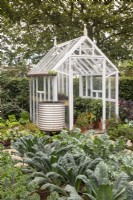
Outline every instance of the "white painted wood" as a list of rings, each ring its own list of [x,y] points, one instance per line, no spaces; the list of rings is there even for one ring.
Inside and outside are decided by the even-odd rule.
[[[118,72],[114,71],[116,72],[109,73],[107,76],[106,74],[106,78],[110,76],[114,75]]]
[[[71,65],[71,57],[69,60],[69,130],[72,130],[73,128],[73,71]]]
[[[63,71],[59,71],[58,69],[58,73],[66,75],[69,75],[69,73]]]
[[[57,76],[58,86],[57,84],[58,88],[58,93],[60,93],[60,73],[58,73]]]
[[[86,60],[91,67],[93,68],[96,73],[100,73],[99,72],[96,68],[96,67],[92,65],[92,63],[88,60]],[[93,61],[93,62],[98,68],[100,67],[96,64],[95,63],[97,62],[94,62],[94,60],[91,59],[91,61]],[[101,68],[100,69],[101,71]]]
[[[82,52],[81,44],[79,47],[79,55],[81,55],[81,50]]]
[[[95,55],[96,56],[88,55],[80,55],[82,56],[78,55],[73,55],[70,57],[74,59],[75,57],[75,59],[78,58],[82,58],[86,59],[84,58],[91,59],[104,59],[104,57],[103,56],[99,56]]]
[[[102,75],[102,98],[98,98],[103,100],[103,121],[107,120],[106,119],[106,101],[115,102],[115,112],[117,116],[119,112],[118,101],[118,94],[119,92],[118,87],[118,83],[119,79],[118,70],[114,64],[109,60],[95,44],[91,39],[86,36],[81,37],[76,39],[59,45],[56,44],[56,48],[52,48],[48,54],[39,62],[35,68],[35,73],[46,71],[46,74],[50,70],[58,70],[58,85],[54,78],[53,83],[52,81],[53,86],[51,89],[51,84],[50,77],[44,77],[44,100],[51,101],[51,94],[53,91],[53,100],[57,102],[58,96],[57,92],[60,93],[61,91],[60,89],[62,85],[62,93],[69,94],[69,120],[70,122],[69,127],[70,131],[73,127],[73,77],[75,74],[79,74],[79,95],[83,98],[83,75],[86,79],[85,85],[86,85],[85,97],[88,97],[88,76],[90,76],[90,80],[91,98],[96,99],[101,91],[93,90],[93,76]],[[30,114],[32,117],[34,122],[36,122],[36,115],[38,111],[38,94],[39,96],[39,100],[42,101],[42,91],[38,91],[38,84],[39,83],[35,82],[36,78],[33,78],[33,81],[31,78],[30,89]],[[109,86],[109,95],[106,99],[106,78],[113,76],[114,74],[115,80],[115,99],[111,99],[111,86]],[[68,79],[64,85],[64,76]],[[96,93],[96,97],[92,96],[94,91]],[[92,48],[89,48],[88,43],[89,43]],[[103,128],[105,129],[105,124],[103,124]],[[73,45],[70,50],[71,43]],[[75,50],[77,50],[77,54],[75,54]],[[100,67],[99,63],[103,64]],[[99,62],[97,64],[96,58]],[[99,53],[95,53],[96,50]],[[66,47],[63,45],[68,45]],[[58,56],[59,53],[59,58]],[[38,119],[38,114],[37,117]]]
[[[35,117],[35,107],[36,109],[35,102],[35,91],[36,93],[35,88],[35,78],[33,78],[33,82],[31,83],[33,83],[32,88],[33,86],[33,102],[32,107],[33,105],[32,110],[33,108],[33,114],[32,112],[33,116],[32,114],[33,123],[35,123],[36,122]]]
[[[94,90],[93,88],[92,92],[102,92],[102,90]]]
[[[91,73],[92,72],[88,67],[88,70],[86,65],[86,68],[84,67],[82,61],[80,60],[76,60],[75,62],[77,66],[80,66],[78,68],[83,70],[84,73],[87,74],[90,72]]]
[[[120,74],[116,73],[115,80],[115,97],[116,101],[115,106],[115,113],[118,118],[119,114],[119,75]]]
[[[33,115],[32,112],[33,108],[32,110],[33,105],[32,107],[33,101],[32,96],[33,90],[32,85],[33,79],[32,76],[29,82],[30,95],[29,99],[30,97],[30,119],[32,120]]]
[[[108,80],[108,96],[110,102],[111,99],[111,77],[109,77]],[[109,103],[109,118],[111,118],[111,103]]]
[[[39,99],[41,103],[42,101],[42,93],[38,93]]]
[[[79,59],[78,59],[76,63],[80,65],[78,66],[82,69],[84,69],[84,72],[85,70],[88,75],[88,72],[93,73],[93,72],[89,67],[86,63],[85,65],[85,62],[83,60]]]
[[[44,76],[43,81],[44,93],[44,101],[46,101],[46,76]]]
[[[111,62],[103,52],[95,45],[89,37],[86,37],[86,38],[90,43],[90,45],[91,43],[93,47],[94,45],[94,47],[101,55],[102,57],[103,55],[104,59],[106,59],[117,72],[118,70],[115,65]]]
[[[84,36],[87,36],[88,34],[87,27],[86,29],[86,24],[84,24]]]
[[[83,72],[82,76],[102,76],[102,73],[96,73],[84,74]]]
[[[103,114],[102,117],[103,123],[103,127],[102,127],[104,131],[106,127],[105,121],[106,119],[106,77],[105,79],[106,71],[106,61],[104,58],[103,63],[103,69],[102,84],[102,103],[103,107],[102,110]]]
[[[58,93],[57,84],[57,77],[56,75],[53,79],[53,101],[57,101],[58,99],[58,98],[57,91]]]
[[[38,126],[38,92],[37,94],[38,88],[38,78],[37,76],[35,82],[36,80],[36,123]]]
[[[53,69],[53,70],[57,70],[66,60],[67,59],[71,56],[71,55],[79,46],[85,39],[86,36],[82,36],[84,37],[81,37],[77,43],[72,47],[68,53],[66,53],[64,57],[57,63]]]
[[[50,101],[51,100],[50,93],[51,92],[50,87],[50,77],[48,77],[48,101]]]

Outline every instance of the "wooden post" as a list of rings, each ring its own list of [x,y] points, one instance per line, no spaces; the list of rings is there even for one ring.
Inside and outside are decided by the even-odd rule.
[[[36,99],[35,97],[36,101],[36,106],[35,113],[36,123],[38,126],[38,77],[36,77]]]
[[[106,75],[105,77],[106,73],[106,61],[104,58],[103,63],[103,67],[102,82],[102,99],[103,109],[102,107],[103,115],[102,117],[103,123],[102,127],[104,131],[106,127],[105,121],[106,119]]]
[[[54,76],[52,80],[53,82],[53,101],[57,101],[58,100],[57,91],[58,93],[57,86],[57,76]]]
[[[73,128],[73,69],[71,67],[71,58],[69,58],[69,130],[72,130]]]
[[[117,118],[119,115],[119,76],[118,71],[115,76],[115,112]]]
[[[30,118],[32,121],[33,117],[33,113],[32,109],[33,99],[32,95],[33,93],[33,87],[32,86],[33,82],[33,78],[31,76],[29,83],[30,92],[29,96],[30,102]]]

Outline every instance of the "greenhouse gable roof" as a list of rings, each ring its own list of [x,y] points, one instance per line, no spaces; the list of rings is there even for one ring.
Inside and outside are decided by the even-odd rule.
[[[106,73],[108,74],[112,74],[117,71],[118,73],[118,69],[116,67],[105,55],[96,45],[88,36],[81,36],[81,37],[62,43],[55,46],[51,48],[49,52],[34,66],[28,74],[29,76],[40,75],[44,75],[49,73],[47,72],[54,70],[58,70],[64,63],[68,61],[69,58],[71,58],[71,61],[73,68],[82,74],[93,74],[97,73],[98,74],[102,73],[103,69],[103,60],[107,61],[106,62]]]

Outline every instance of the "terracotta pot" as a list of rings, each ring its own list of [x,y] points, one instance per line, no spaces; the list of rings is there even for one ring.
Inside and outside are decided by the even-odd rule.
[[[93,129],[94,128],[94,124],[88,124],[88,129]]]
[[[102,124],[102,122],[98,122],[99,126],[99,130],[102,131],[103,131]]]
[[[95,121],[94,124],[94,129],[98,129],[99,127],[99,121]]]
[[[86,131],[86,127],[81,127],[80,130],[81,128],[81,133],[84,133]]]

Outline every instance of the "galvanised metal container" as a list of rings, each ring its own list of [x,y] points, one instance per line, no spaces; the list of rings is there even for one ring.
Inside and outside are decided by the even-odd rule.
[[[62,130],[65,125],[65,106],[63,102],[55,102],[49,101],[51,102],[39,102],[38,113],[38,125],[41,130],[48,131],[58,131]]]

